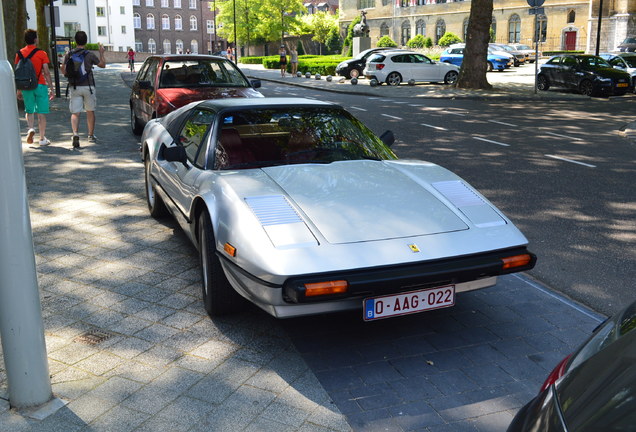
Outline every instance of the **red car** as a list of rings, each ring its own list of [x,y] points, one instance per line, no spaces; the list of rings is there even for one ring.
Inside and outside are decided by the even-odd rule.
[[[250,80],[230,61],[224,58],[215,56],[187,54],[188,55],[157,55],[147,58],[139,71],[133,84],[130,99],[130,111],[131,127],[134,134],[139,135],[148,121],[154,118],[161,117],[174,110],[191,102],[200,100],[239,97],[264,97],[261,93],[255,90],[261,86],[260,80]]]

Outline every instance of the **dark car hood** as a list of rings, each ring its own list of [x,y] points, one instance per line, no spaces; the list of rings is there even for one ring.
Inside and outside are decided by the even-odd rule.
[[[196,101],[210,99],[235,98],[254,97],[264,97],[261,93],[249,87],[199,87],[195,88],[166,88],[158,89],[157,92],[161,97],[169,101],[176,109],[191,102]]]
[[[612,68],[600,67],[602,68],[597,68],[589,71],[596,74],[601,77],[606,78],[611,78],[615,79],[622,78],[626,78],[629,82],[630,75],[626,72]]]

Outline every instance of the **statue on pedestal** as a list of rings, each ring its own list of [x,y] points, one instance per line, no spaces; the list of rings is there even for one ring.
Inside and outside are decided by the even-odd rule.
[[[361,21],[353,27],[353,36],[356,37],[368,37],[369,35],[369,26],[367,22],[366,16],[367,12],[363,10],[361,12]]]

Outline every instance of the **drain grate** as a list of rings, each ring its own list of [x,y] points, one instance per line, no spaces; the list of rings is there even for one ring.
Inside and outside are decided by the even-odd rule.
[[[73,339],[73,342],[81,343],[89,345],[95,345],[100,343],[110,338],[112,335],[108,333],[100,331],[93,330],[80,335]]]

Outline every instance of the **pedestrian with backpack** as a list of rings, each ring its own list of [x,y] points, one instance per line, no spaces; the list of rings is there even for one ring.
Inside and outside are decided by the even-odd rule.
[[[84,47],[88,41],[87,34],[83,31],[78,31],[75,35],[76,48],[66,54],[61,65],[61,71],[68,80],[67,93],[69,100],[69,109],[71,113],[71,125],[73,134],[72,143],[74,148],[80,148],[80,140],[78,132],[81,112],[86,111],[88,131],[88,141],[93,143],[97,141],[94,133],[95,125],[95,111],[97,102],[93,72],[93,65],[105,69],[106,63],[104,56],[105,49],[100,43],[99,48],[99,57]]]
[[[35,30],[27,29],[24,34],[25,46],[16,53],[14,64],[16,65],[14,73],[17,94],[17,98],[24,101],[26,119],[28,126],[26,140],[28,144],[33,144],[35,132],[34,125],[36,115],[38,120],[39,144],[43,146],[49,145],[50,141],[45,137],[46,127],[46,116],[49,112],[49,102],[54,96],[50,71],[48,66],[50,62],[46,51],[37,48],[38,37]]]

